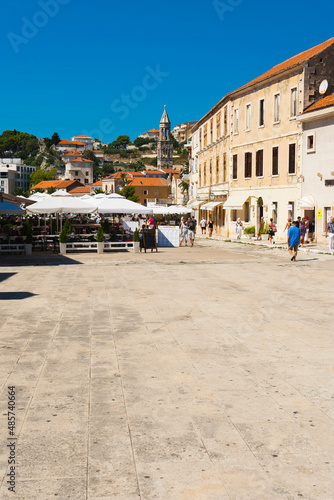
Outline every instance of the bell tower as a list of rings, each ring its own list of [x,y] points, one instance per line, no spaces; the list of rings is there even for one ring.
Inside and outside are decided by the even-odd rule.
[[[157,148],[157,168],[173,168],[173,143],[171,139],[171,125],[166,109],[166,104],[164,107],[164,112],[160,121],[160,130],[158,143]]]

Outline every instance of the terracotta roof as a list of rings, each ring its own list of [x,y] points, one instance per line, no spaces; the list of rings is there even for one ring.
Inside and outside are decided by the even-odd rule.
[[[57,145],[57,146],[62,145],[68,144],[75,145],[85,146],[85,144],[77,141],[75,141],[61,140]]]
[[[170,182],[167,180],[163,178],[147,178],[139,179],[141,178],[137,178],[132,180],[131,180],[128,185],[133,186],[141,186],[145,187],[148,186],[163,187],[170,186]]]
[[[265,73],[236,90],[241,90],[247,87],[279,73],[283,71],[291,68],[307,60],[321,52],[327,48],[334,43],[334,37],[328,40],[291,58],[275,66],[271,69]],[[232,93],[237,92],[236,91],[230,92]]]
[[[155,175],[157,174],[162,175],[166,174],[166,172],[159,170],[148,170],[144,171],[144,174],[147,175],[149,174],[150,175]]]
[[[66,180],[68,181],[62,180],[52,180],[50,181],[42,181],[31,188],[32,189],[38,189],[36,188],[45,189],[51,188],[53,187],[58,189],[65,188],[69,186],[74,183],[76,183],[79,181],[71,180]]]
[[[144,175],[140,172],[117,172],[111,176],[109,176],[113,178],[114,179],[119,179],[121,178],[121,174],[125,174],[127,179],[127,180],[131,179],[135,177],[144,177]]]
[[[81,163],[79,162],[84,163],[92,163],[94,162],[90,160],[85,158],[79,157],[74,159],[71,162],[71,163],[76,162]]]
[[[68,150],[63,153],[62,156],[74,156],[72,155],[79,156],[77,155],[81,156],[82,154],[82,153],[75,149],[70,149],[72,150]]]
[[[77,135],[73,137],[79,137],[92,139],[92,137],[84,135]]]
[[[305,113],[316,110],[328,107],[334,105],[334,92],[333,94],[326,96],[322,98],[308,107],[304,112]]]
[[[152,129],[146,132],[147,133],[157,133],[161,132],[157,129]]]
[[[162,168],[161,170],[166,173],[176,172],[172,169],[174,168]]]
[[[96,181],[96,182],[91,185],[93,186],[102,186],[102,180],[98,180],[100,181]]]
[[[84,186],[79,186],[72,189],[68,191],[69,194],[76,193],[90,193],[90,186],[88,185]]]
[[[101,150],[93,150],[91,151],[95,154],[96,153],[103,153],[103,151]]]

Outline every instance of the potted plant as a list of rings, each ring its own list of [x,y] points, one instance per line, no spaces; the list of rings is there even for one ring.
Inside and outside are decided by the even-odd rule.
[[[250,226],[244,229],[244,234],[246,234],[250,240],[254,235],[255,237],[255,226]]]
[[[60,234],[59,238],[60,250],[60,254],[66,254],[66,244],[68,240],[68,235],[65,226]]]
[[[100,254],[102,254],[104,249],[104,232],[101,226],[98,230],[96,237],[97,245],[97,252]]]
[[[140,237],[138,229],[136,228],[133,235],[133,245],[134,251],[135,253],[139,253],[140,247]]]
[[[22,234],[25,235],[25,251],[27,256],[31,255],[32,253],[32,244],[33,240],[31,227],[30,223],[28,219],[26,219],[24,223]]]

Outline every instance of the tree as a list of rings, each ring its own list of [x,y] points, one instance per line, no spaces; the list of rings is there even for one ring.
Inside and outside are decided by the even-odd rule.
[[[61,140],[58,133],[56,132],[54,132],[51,138],[52,145],[55,145],[56,146],[60,141]]]
[[[121,173],[120,176],[120,182],[119,180],[120,185],[124,187],[125,185],[126,187],[127,181],[127,177],[125,173]]]
[[[119,190],[118,194],[119,193],[122,196],[124,196],[131,201],[135,202],[139,202],[140,198],[136,195],[135,194],[135,187],[131,186],[126,186],[122,188],[124,189]]]
[[[150,143],[150,139],[141,137],[137,137],[133,142],[134,145],[138,148],[146,144],[148,144]]]
[[[151,165],[157,167],[157,157],[156,157],[152,159],[151,160]]]
[[[15,157],[19,157],[25,160],[26,159],[31,156],[34,157],[38,154],[39,150],[39,142],[36,136],[26,133],[20,132],[14,129],[15,130],[7,130],[3,132],[0,136],[0,155],[6,157],[14,156]]]
[[[57,191],[58,190],[54,187],[51,187],[47,189],[47,193],[51,195],[53,193]]]
[[[32,173],[30,179],[30,188],[33,186],[37,185],[38,183],[43,181],[54,180],[55,178],[56,173],[56,169],[52,169],[51,171],[47,171],[42,169],[39,169],[35,171],[37,172]]]
[[[126,149],[126,146],[132,143],[131,142],[129,135],[120,135],[116,140],[111,143],[111,146],[116,149]]]

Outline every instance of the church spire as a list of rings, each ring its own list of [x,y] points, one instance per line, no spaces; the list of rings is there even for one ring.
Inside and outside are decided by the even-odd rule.
[[[170,122],[166,109],[166,104],[164,107],[164,112],[160,121],[160,124],[170,124]]]

